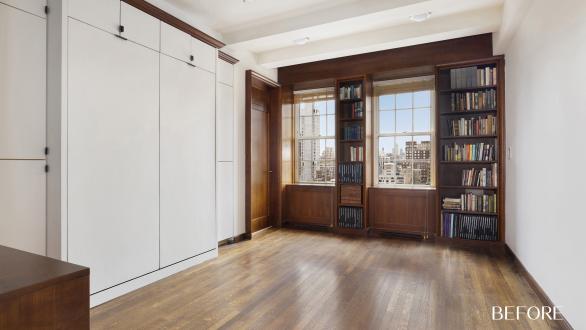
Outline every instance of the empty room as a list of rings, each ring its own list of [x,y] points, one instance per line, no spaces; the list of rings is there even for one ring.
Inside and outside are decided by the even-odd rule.
[[[586,155],[580,135],[586,124],[586,0],[0,0],[0,329],[586,329],[586,249],[581,244],[586,222],[583,213]]]

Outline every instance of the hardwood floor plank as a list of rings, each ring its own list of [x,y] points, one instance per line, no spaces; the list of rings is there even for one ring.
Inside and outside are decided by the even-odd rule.
[[[91,328],[101,329],[362,329],[550,329],[559,327],[557,323],[542,321],[492,321],[490,314],[492,305],[506,305],[541,306],[539,298],[517,271],[501,249],[487,246],[469,247],[400,239],[370,239],[336,236],[326,233],[269,229],[267,233],[248,241],[222,247],[218,258],[189,269],[92,309],[91,314]]]

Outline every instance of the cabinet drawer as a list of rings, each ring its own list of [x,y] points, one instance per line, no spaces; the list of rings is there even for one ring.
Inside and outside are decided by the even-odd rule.
[[[191,61],[190,58],[193,54],[191,50],[191,36],[184,32],[161,21],[161,52],[165,54],[185,62],[192,63],[195,65],[194,61]]]
[[[137,43],[158,51],[160,47],[160,21],[153,17],[123,2],[121,4],[121,26],[123,27],[122,36]]]

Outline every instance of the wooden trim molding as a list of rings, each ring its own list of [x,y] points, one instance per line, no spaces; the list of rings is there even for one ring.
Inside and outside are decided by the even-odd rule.
[[[126,3],[158,19],[178,29],[187,33],[193,37],[203,42],[216,48],[221,48],[225,46],[225,43],[209,35],[187,23],[148,2],[144,0],[121,0]]]
[[[249,70],[251,75],[251,78],[253,78],[257,79],[270,86],[271,87],[280,87],[281,85],[277,82],[255,71],[251,70]]]
[[[509,258],[511,258],[515,268],[521,276],[525,278],[525,279],[529,285],[534,291],[543,304],[553,308],[555,305],[532,275],[528,271],[509,246],[506,243],[504,246],[505,252]],[[562,319],[559,323],[561,329],[566,329],[570,330],[574,328],[571,325],[564,316],[560,313]]]
[[[227,62],[231,64],[235,64],[239,62],[239,60],[224,52],[220,50],[218,52],[218,58]]]

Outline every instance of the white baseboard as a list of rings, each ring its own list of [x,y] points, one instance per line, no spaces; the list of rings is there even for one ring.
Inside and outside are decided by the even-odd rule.
[[[135,290],[157,281],[181,271],[217,257],[218,255],[218,248],[210,251],[158,270],[144,275],[106,290],[95,293],[90,296],[90,307],[94,307],[113,299]]]

